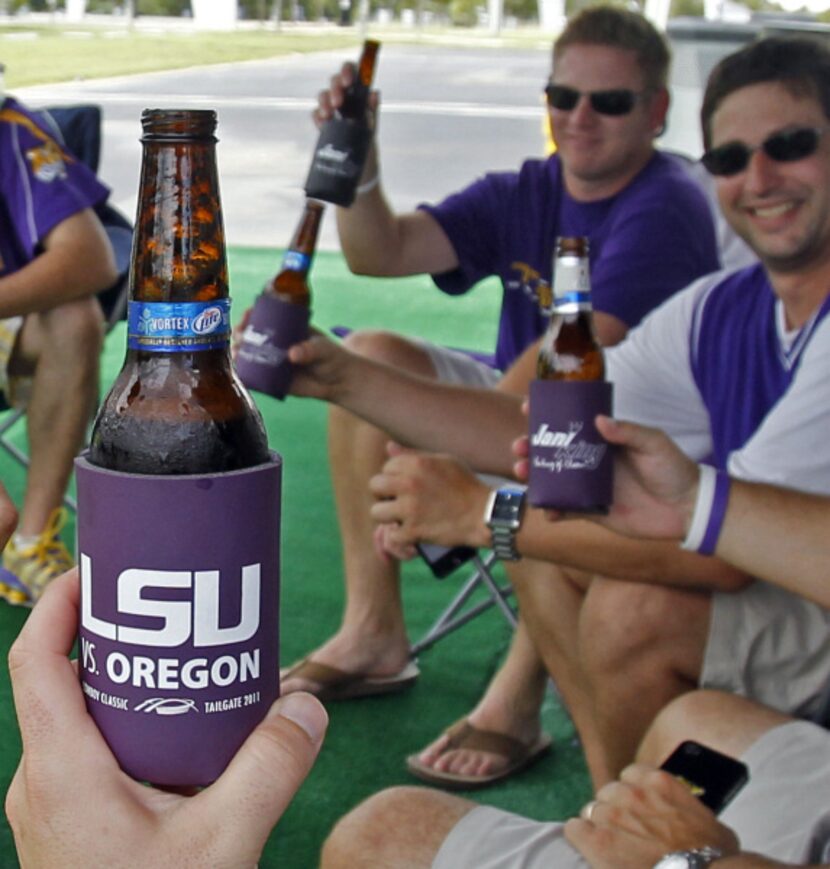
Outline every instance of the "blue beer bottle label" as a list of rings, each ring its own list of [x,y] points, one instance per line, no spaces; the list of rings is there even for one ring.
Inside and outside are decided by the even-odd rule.
[[[281,267],[283,271],[287,271],[304,272],[308,270],[310,261],[310,256],[295,250],[288,250],[284,255]]]
[[[129,301],[127,349],[160,352],[192,352],[215,349],[227,345],[230,339],[230,299],[226,298],[205,302],[157,302]]]
[[[556,294],[554,299],[553,310],[557,312],[569,313],[579,310],[591,310],[591,297],[589,292],[579,291],[570,291],[562,294]]]

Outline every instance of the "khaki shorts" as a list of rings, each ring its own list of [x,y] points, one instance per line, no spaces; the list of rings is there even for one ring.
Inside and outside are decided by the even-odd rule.
[[[758,581],[736,594],[718,593],[713,595],[711,623],[700,683],[702,687],[715,688],[750,698],[786,713],[799,717],[811,718],[817,713],[823,693],[830,687],[830,611],[782,589],[764,582]]]
[[[10,358],[23,324],[23,317],[19,316],[0,320],[0,391],[9,407],[25,407],[30,393],[31,377],[10,377],[8,371]]]
[[[440,382],[460,384],[476,387],[495,387],[502,375],[500,371],[473,357],[463,352],[431,343],[420,339],[412,339],[414,343],[428,355],[437,373],[437,378]]]
[[[824,863],[830,855],[830,732],[808,722],[793,722],[768,730],[741,758],[750,767],[749,783],[723,812],[720,819],[738,834],[743,849],[796,865]],[[564,839],[562,823],[538,822],[486,806],[479,806],[463,817],[446,838],[433,863],[433,869],[583,869],[589,865]]]

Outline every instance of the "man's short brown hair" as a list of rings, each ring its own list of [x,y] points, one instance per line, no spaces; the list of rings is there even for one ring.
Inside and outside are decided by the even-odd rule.
[[[751,85],[769,83],[779,83],[794,95],[814,97],[822,106],[825,116],[830,120],[830,49],[816,39],[797,36],[782,36],[761,39],[722,59],[711,73],[705,90],[701,111],[701,123],[705,149],[711,147],[711,126],[712,116],[725,98],[735,91]]]
[[[568,21],[567,26],[553,44],[554,59],[572,45],[600,45],[634,52],[644,77],[646,87],[657,90],[667,87],[670,58],[670,53],[666,40],[644,16],[620,7],[605,5],[598,5],[584,9]]]

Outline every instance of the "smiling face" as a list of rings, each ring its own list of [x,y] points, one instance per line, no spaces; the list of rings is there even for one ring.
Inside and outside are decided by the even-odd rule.
[[[822,135],[815,154],[794,162],[776,162],[760,149],[753,153],[746,168],[735,175],[716,178],[718,196],[723,213],[732,227],[755,251],[771,275],[801,272],[830,262],[830,135]],[[711,118],[711,144],[713,148],[732,142],[742,142],[754,149],[772,134],[801,127],[824,128],[829,122],[820,104],[812,95],[795,95],[780,83],[770,82],[743,87],[724,98]]]
[[[566,186],[570,194],[580,201],[591,201],[609,197],[625,187],[652,156],[654,136],[663,125],[668,104],[668,96],[664,90],[646,93],[636,101],[631,112],[620,116],[602,115],[593,109],[587,96],[581,96],[576,106],[570,111],[549,108],[552,129],[562,163]],[[567,86],[583,93],[613,89],[629,89],[639,94],[645,90],[644,77],[634,52],[603,45],[575,44],[567,47],[554,61],[552,80],[555,84]]]

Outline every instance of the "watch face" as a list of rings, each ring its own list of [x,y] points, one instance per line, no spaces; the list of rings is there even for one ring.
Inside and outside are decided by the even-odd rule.
[[[519,517],[524,498],[524,492],[520,490],[499,490],[494,503],[491,514],[491,521],[498,522],[516,522]]]
[[[692,864],[689,858],[682,854],[669,854],[664,857],[655,865],[654,869],[690,869]]]

